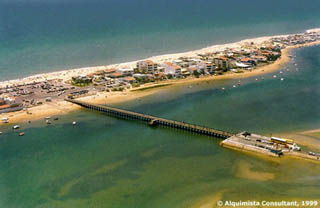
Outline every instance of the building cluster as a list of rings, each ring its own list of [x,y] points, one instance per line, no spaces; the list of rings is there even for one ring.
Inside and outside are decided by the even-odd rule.
[[[256,67],[267,64],[275,60],[281,56],[281,48],[268,43],[266,45],[259,47],[250,44],[244,48],[236,49],[229,49],[219,52],[200,54],[194,57],[181,57],[175,60],[159,63],[149,60],[138,61],[134,67],[118,68],[111,68],[90,74],[77,76],[72,78],[72,84],[79,86],[83,86],[91,84],[98,86],[104,86],[108,90],[114,90],[130,88],[149,82],[173,79],[181,79],[190,76],[201,76],[222,74],[229,71],[234,72],[240,72],[244,70],[251,70]]]
[[[296,144],[293,140],[275,137],[270,137],[254,134],[247,132],[243,132],[229,138],[222,142],[224,145],[239,148],[250,151],[257,152],[273,156],[280,156],[284,154],[285,153],[296,151],[300,152],[301,151],[301,147]]]
[[[315,42],[320,40],[320,32],[306,32],[302,34],[288,35],[290,36],[278,37],[272,38],[272,41],[276,44],[281,45],[282,47],[299,45],[309,43]]]
[[[61,95],[67,94],[67,92],[75,91],[76,87],[62,82],[62,80],[52,80],[50,81],[36,82],[25,84],[16,85],[8,86],[0,88],[0,113],[4,113],[22,110],[22,109],[26,107],[30,107],[42,104],[44,102],[49,102],[53,99],[57,100],[65,97]]]
[[[94,73],[75,76],[70,80],[66,82],[62,80],[54,80],[9,86],[0,89],[0,112],[12,111],[20,108],[21,106],[28,107],[41,104],[43,102],[62,99],[66,96],[79,97],[94,94],[99,91],[122,91],[131,88],[137,87],[145,83],[173,79],[182,79],[190,76],[197,77],[201,76],[220,75],[226,73],[240,73],[246,70],[251,70],[260,66],[269,64],[278,59],[281,55],[281,49],[291,46],[320,41],[320,32],[308,32],[300,34],[276,37],[262,43],[246,43],[239,47],[225,49],[221,51],[198,54],[192,57],[181,57],[174,60],[157,62],[150,60],[146,60],[138,61],[135,66],[110,68],[98,71]]]
[[[9,112],[22,110],[23,106],[22,103],[15,101],[17,100],[13,97],[0,97],[0,113],[4,113]]]
[[[175,60],[160,62],[155,62],[151,60],[146,60],[138,61],[134,67],[128,67],[110,68],[93,73],[84,75],[76,76],[72,78],[71,83],[76,86],[87,86],[92,84],[98,86],[107,91],[121,91],[130,88],[139,86],[144,83],[158,81],[173,79],[182,79],[191,76],[200,77],[198,76],[220,75],[227,72],[240,73],[246,70],[251,70],[260,66],[269,64],[278,59],[281,55],[281,49],[288,46],[313,42],[320,40],[320,33],[316,32],[307,32],[302,34],[292,35],[273,38],[260,44],[252,43],[246,43],[238,48],[228,48],[222,51],[202,54],[198,54],[193,57],[181,57]]]

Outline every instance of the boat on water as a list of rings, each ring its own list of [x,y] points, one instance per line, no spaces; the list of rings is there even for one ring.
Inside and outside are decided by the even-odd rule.
[[[19,133],[19,136],[24,136],[25,134],[26,133],[23,132]]]
[[[60,119],[57,117],[53,119],[55,120],[55,121]]]
[[[0,135],[2,135],[2,132],[0,132]]]
[[[76,125],[77,124],[75,120],[74,122],[73,120],[72,125]]]
[[[52,123],[48,120],[46,120],[46,124],[50,124]]]
[[[279,79],[282,81],[284,81],[284,78]]]
[[[44,119],[48,120],[52,118],[51,117],[49,116]]]
[[[21,127],[19,125],[15,125],[14,124],[13,129],[19,129]]]

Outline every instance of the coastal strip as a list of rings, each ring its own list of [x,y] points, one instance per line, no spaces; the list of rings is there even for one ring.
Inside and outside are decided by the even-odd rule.
[[[36,75],[22,79],[5,81],[0,83],[0,109],[4,123],[15,123],[28,120],[34,120],[49,116],[64,114],[80,108],[64,101],[65,97],[77,98],[99,104],[108,104],[127,101],[149,95],[162,88],[174,86],[180,84],[188,84],[211,80],[236,79],[267,73],[277,70],[290,60],[290,49],[320,44],[320,29],[313,29],[300,34],[273,36],[245,40],[235,43],[213,46],[199,50],[188,52],[153,57],[143,60],[107,66],[91,67]],[[7,113],[14,107],[19,107],[20,111]]]

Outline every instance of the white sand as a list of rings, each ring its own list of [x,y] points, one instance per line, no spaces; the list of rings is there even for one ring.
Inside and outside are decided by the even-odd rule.
[[[54,72],[39,74],[34,75],[19,79],[11,80],[0,82],[0,87],[4,87],[8,85],[27,84],[25,83],[39,82],[47,80],[57,79],[68,80],[75,76],[92,73],[97,71],[102,70],[109,68],[134,67],[137,61],[131,61],[133,62],[128,62],[117,64],[101,66],[88,67],[72,69]],[[243,40],[235,43],[231,43],[219,45],[215,45],[197,50],[186,52],[170,54],[161,55],[147,58],[155,62],[159,62],[172,61],[181,57],[194,57],[198,54],[204,54],[210,52],[221,52],[227,49],[238,49],[242,46],[248,43],[252,42],[257,45],[270,40],[271,38],[278,37],[285,37],[289,35],[278,35],[276,36],[269,36],[249,39]],[[316,31],[320,30],[320,29],[312,29],[311,31]]]

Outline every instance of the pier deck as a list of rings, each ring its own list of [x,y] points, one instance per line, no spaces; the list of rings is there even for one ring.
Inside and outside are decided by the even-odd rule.
[[[111,116],[115,117],[142,121],[147,123],[153,126],[163,126],[182,130],[196,133],[223,139],[226,139],[234,135],[234,134],[227,132],[206,127],[200,126],[179,121],[176,121],[157,117],[140,113],[135,112],[116,108],[107,106],[101,105],[92,104],[87,102],[71,99],[64,99],[71,103],[76,104],[85,108],[106,113]]]

